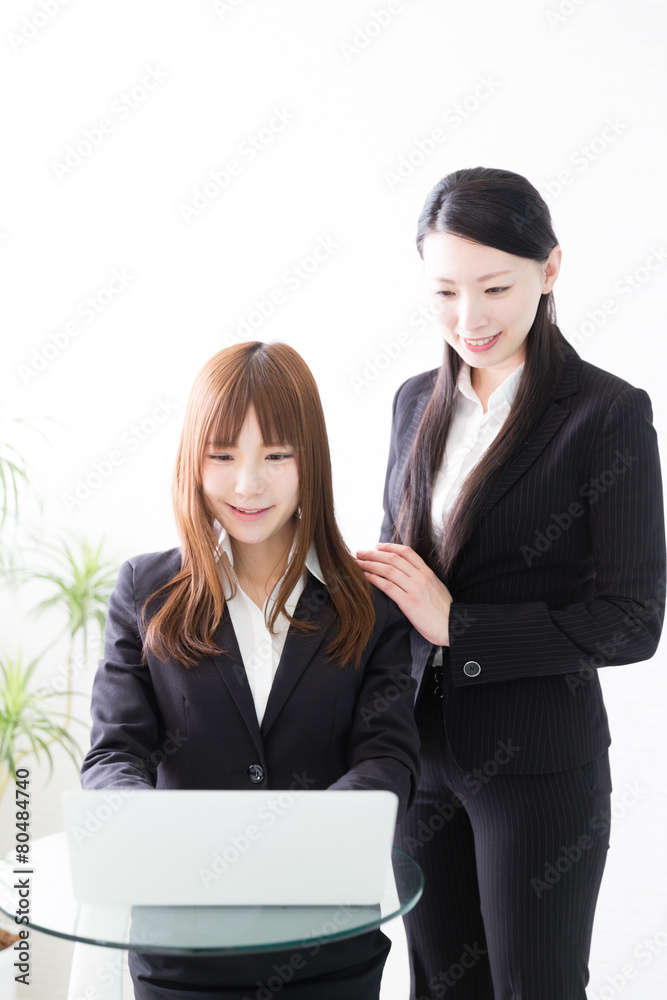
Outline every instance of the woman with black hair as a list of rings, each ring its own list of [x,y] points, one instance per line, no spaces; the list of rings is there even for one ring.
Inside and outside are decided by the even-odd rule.
[[[656,652],[665,608],[665,541],[659,456],[649,395],[621,378],[583,361],[557,328],[552,293],[562,257],[545,202],[527,179],[506,170],[475,168],[450,173],[430,192],[419,220],[417,241],[446,345],[442,367],[406,380],[396,392],[380,545],[356,555],[368,579],[396,602],[412,624],[413,671],[418,683],[417,716],[422,742],[422,776],[415,805],[400,827],[398,842],[425,870],[424,900],[406,919],[414,998],[469,998],[473,1000],[584,1000],[594,912],[609,843],[610,813],[609,732],[597,668],[646,660]]]

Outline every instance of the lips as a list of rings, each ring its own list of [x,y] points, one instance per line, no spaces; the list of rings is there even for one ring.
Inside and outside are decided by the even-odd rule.
[[[460,338],[464,343],[468,350],[473,351],[481,351],[490,349],[498,340],[501,334],[499,333],[490,338],[481,338],[476,341],[470,341],[462,337]]]
[[[255,508],[251,509],[247,508],[240,508],[230,504],[227,505],[231,512],[237,519],[247,521],[259,519],[269,511],[272,507],[262,508]]]

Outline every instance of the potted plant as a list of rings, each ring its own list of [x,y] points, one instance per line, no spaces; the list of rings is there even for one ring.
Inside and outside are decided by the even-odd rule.
[[[8,546],[0,546],[0,578],[13,585],[40,581],[51,586],[51,592],[33,609],[37,615],[54,608],[63,612],[68,645],[64,675],[38,689],[33,688],[35,670],[45,653],[25,665],[20,650],[14,659],[5,651],[0,660],[0,800],[9,782],[16,777],[16,761],[30,753],[40,760],[46,757],[52,774],[53,762],[50,747],[61,745],[74,762],[78,762],[79,746],[69,730],[72,719],[71,706],[74,654],[79,638],[83,649],[82,662],[87,662],[90,647],[89,636],[91,623],[103,632],[108,601],[115,576],[115,568],[102,560],[102,543],[94,547],[82,538],[78,553],[74,544],[61,539],[59,544],[47,543],[32,530],[27,532],[22,522],[26,498],[39,503],[37,491],[28,492],[31,479],[28,463],[18,447],[5,439],[9,436],[4,429],[0,436],[0,533],[4,536],[11,523],[16,531],[18,560],[14,553],[7,559]],[[20,418],[4,418],[0,413],[0,423],[15,429],[29,424]],[[31,566],[25,566],[25,555],[31,548],[25,539],[26,533],[32,544]],[[54,704],[63,695],[66,699],[64,711],[59,710]]]
[[[45,756],[49,764],[49,774],[52,774],[53,760],[50,747],[55,744],[62,746],[76,765],[79,748],[77,742],[68,730],[69,712],[54,712],[49,705],[51,699],[61,697],[56,691],[31,690],[30,680],[41,658],[36,658],[24,666],[20,650],[15,660],[10,659],[7,654],[0,658],[0,800],[10,780],[16,780],[17,762],[30,753],[40,760]]]

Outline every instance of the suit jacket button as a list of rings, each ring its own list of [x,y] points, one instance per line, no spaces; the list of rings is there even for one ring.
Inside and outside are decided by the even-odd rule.
[[[264,769],[261,765],[257,764],[253,764],[249,766],[248,772],[250,779],[253,783],[259,783],[263,781],[265,776]]]
[[[474,677],[478,676],[481,672],[481,668],[480,664],[476,661],[468,661],[463,665],[463,670],[464,674],[468,677]]]

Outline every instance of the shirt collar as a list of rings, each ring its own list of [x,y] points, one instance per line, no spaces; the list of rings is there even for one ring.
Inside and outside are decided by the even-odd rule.
[[[510,409],[514,400],[525,362],[523,362],[496,388],[489,398],[487,406],[488,411],[494,410],[502,406]],[[472,387],[471,378],[471,368],[468,363],[462,362],[457,379],[457,387],[462,395],[481,406],[481,401]]]
[[[320,582],[326,585],[315,549],[314,545],[311,543],[305,562],[306,567]],[[214,527],[220,530],[218,542],[221,549],[225,552],[229,559],[230,563],[233,568],[233,555],[230,538],[226,530],[219,525],[219,522],[215,521]],[[296,544],[296,533],[289,555],[289,560],[291,560],[295,550]]]

